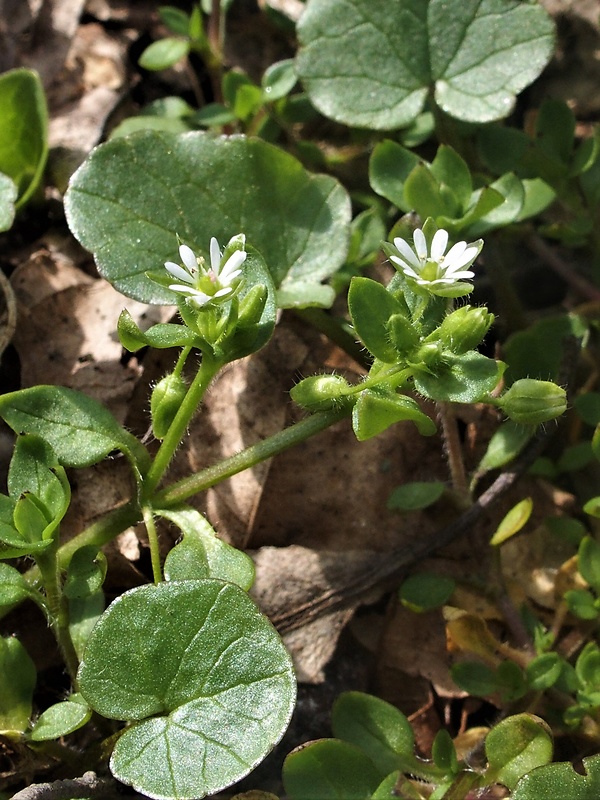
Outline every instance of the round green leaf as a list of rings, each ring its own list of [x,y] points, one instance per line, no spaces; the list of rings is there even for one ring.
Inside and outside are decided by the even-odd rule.
[[[301,45],[296,62],[296,69],[313,103],[324,115],[348,125],[384,130],[405,126],[414,120],[421,111],[432,87],[436,102],[447,113],[464,120],[482,122],[505,117],[512,109],[516,95],[537,77],[552,55],[554,43],[554,25],[546,12],[535,4],[506,0],[378,0],[312,0],[301,17],[297,29]]]
[[[389,498],[387,504],[388,509],[393,510],[411,511],[425,508],[436,502],[442,495],[446,485],[440,481],[434,481],[420,482],[416,481],[407,483],[394,489]]]
[[[366,754],[354,745],[334,739],[322,739],[291,753],[284,762],[282,776],[286,793],[291,800],[363,800],[368,799],[379,784],[379,774]]]
[[[19,602],[27,597],[31,591],[22,574],[15,568],[0,562],[0,606],[7,606]]]
[[[264,101],[272,102],[286,96],[294,87],[297,81],[297,77],[295,72],[293,59],[287,59],[272,64],[265,72],[261,81]]]
[[[85,703],[72,698],[66,701],[55,704],[42,713],[34,725],[31,735],[32,741],[45,741],[55,739],[69,734],[82,727],[90,718],[92,712]]]
[[[538,656],[529,663],[526,668],[526,674],[528,686],[535,691],[544,691],[554,685],[559,678],[562,671],[563,661],[557,653],[553,652],[548,652]]]
[[[413,610],[420,612],[428,611],[439,607],[447,603],[456,588],[455,581],[448,577],[430,573],[420,573],[409,577],[400,587],[399,596],[402,603]]]
[[[144,302],[174,304],[178,296],[153,282],[145,274],[162,269],[164,261],[177,259],[177,235],[196,252],[208,256],[209,241],[214,235],[222,245],[234,235],[245,232],[247,243],[260,251],[287,305],[318,303],[325,306],[333,301],[333,290],[320,284],[343,265],[348,248],[351,203],[345,190],[333,177],[309,174],[297,159],[264,141],[237,136],[216,138],[200,132],[177,135],[148,131],[106,143],[96,149],[73,176],[65,201],[70,228],[83,245],[94,253],[100,271],[120,292]]]
[[[600,544],[590,536],[586,536],[582,541],[579,548],[578,557],[578,569],[580,573],[589,585],[593,587],[597,593],[600,592]]]
[[[79,672],[80,691],[91,707],[102,715],[116,719],[137,721],[120,736],[111,758],[111,769],[116,778],[153,798],[199,798],[218,791],[243,777],[264,757],[282,735],[290,719],[296,693],[291,660],[270,622],[261,614],[245,592],[233,585],[216,580],[192,580],[141,587],[122,594],[101,617],[89,638]]]

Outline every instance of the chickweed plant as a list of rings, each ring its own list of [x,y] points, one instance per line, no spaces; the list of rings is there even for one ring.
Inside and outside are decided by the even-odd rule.
[[[142,67],[159,71],[187,58],[194,88],[201,86],[193,64],[203,63],[214,88],[208,104],[197,90],[198,109],[177,97],[165,98],[120,125],[73,174],[63,202],[72,235],[94,255],[99,273],[127,298],[178,308],[174,321],[140,329],[124,305],[116,333],[126,351],[156,348],[178,352],[172,367],[152,389],[149,404],[153,443],[141,442],[95,400],[70,388],[42,385],[0,395],[0,415],[17,436],[5,493],[0,498],[0,610],[4,614],[27,599],[39,608],[56,638],[71,685],[67,698],[44,709],[33,705],[36,667],[17,637],[0,638],[0,734],[18,752],[61,763],[82,792],[107,758],[113,778],[151,798],[191,800],[220,792],[249,774],[283,736],[294,709],[296,687],[292,662],[277,632],[248,595],[255,576],[252,558],[219,539],[209,521],[187,502],[196,495],[347,418],[359,442],[381,435],[396,423],[411,423],[426,437],[443,430],[457,517],[434,543],[424,543],[423,557],[458,535],[527,465],[558,482],[569,470],[569,453],[536,458],[567,408],[568,387],[590,461],[600,458],[600,397],[575,369],[579,351],[594,363],[600,256],[597,219],[600,200],[600,134],[577,137],[575,114],[559,100],[545,99],[527,131],[508,121],[519,93],[539,76],[555,51],[554,23],[538,3],[512,0],[309,0],[295,28],[296,57],[271,65],[259,83],[223,63],[228,2],[193,4],[190,13],[166,6],[159,13],[170,34],[143,53]],[[418,613],[442,606],[458,659],[453,672],[457,685],[472,695],[495,699],[504,714],[483,736],[477,760],[440,730],[429,754],[417,753],[412,727],[402,712],[375,696],[349,691],[333,705],[333,735],[289,754],[283,769],[284,790],[291,800],[424,798],[453,800],[504,795],[520,800],[597,798],[600,794],[600,757],[585,758],[581,773],[553,759],[553,733],[567,730],[600,743],[600,545],[595,538],[600,498],[587,496],[578,517],[560,523],[577,535],[551,618],[526,603],[515,611],[522,642],[507,645],[476,615],[453,606],[454,582],[426,574],[412,576],[400,588],[400,600]],[[327,372],[298,381],[290,396],[306,413],[302,420],[222,462],[173,482],[168,468],[214,378],[233,361],[252,356],[268,342],[284,309],[294,309],[367,366],[362,381]],[[0,78],[0,95],[15,98],[14,83],[29,87],[26,103],[0,119],[0,222],[6,230],[40,184],[47,150],[45,108],[36,75],[19,69]],[[527,316],[510,276],[527,243],[539,253],[553,252],[549,240],[587,252],[588,273],[562,269],[573,295],[591,302],[536,322]],[[65,543],[59,533],[72,496],[66,470],[88,467],[121,452],[131,468],[132,492],[129,500]],[[153,582],[123,593],[105,608],[106,543],[139,522],[146,526]],[[467,474],[456,430],[453,404],[486,404],[497,411],[498,426],[476,471]],[[436,501],[445,487],[408,483],[389,501],[406,513]],[[500,572],[503,547],[522,528],[532,508],[525,500],[489,539]],[[482,346],[497,318],[477,297],[478,284],[488,281],[498,290],[499,359]],[[325,120],[336,122],[342,146],[334,157],[310,135]],[[161,518],[179,527],[182,539],[161,559],[157,524]],[[355,154],[358,171],[368,155],[368,172],[351,195],[341,176]],[[575,653],[559,647],[565,625],[584,632]],[[385,260],[393,277],[381,281],[371,267]],[[348,304],[342,319],[329,313],[335,298]],[[18,120],[19,112],[31,121],[26,135]],[[291,22],[271,13],[289,31]]]

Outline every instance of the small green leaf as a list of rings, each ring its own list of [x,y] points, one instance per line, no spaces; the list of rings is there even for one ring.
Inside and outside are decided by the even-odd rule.
[[[495,431],[490,440],[486,451],[477,468],[479,474],[505,466],[517,456],[533,435],[531,428],[507,420]]]
[[[391,140],[385,140],[375,146],[369,162],[369,182],[374,191],[387,199],[402,211],[407,212],[412,210],[404,194],[404,186],[408,177],[416,166],[420,163],[420,159],[414,153]]]
[[[592,620],[597,619],[600,614],[600,610],[596,606],[595,599],[589,591],[585,590],[569,590],[564,594],[564,599],[570,611],[579,618],[585,620]]]
[[[96,545],[86,545],[76,550],[71,559],[68,566],[66,579],[63,591],[68,600],[82,599],[98,592],[104,581],[107,569],[107,558]]]
[[[30,737],[32,741],[46,741],[56,739],[69,734],[79,729],[90,719],[92,712],[79,695],[79,699],[73,699],[74,696],[68,700],[55,704],[42,713],[33,727]]]
[[[96,401],[79,392],[63,387],[41,385],[5,394],[0,397],[0,415],[15,432],[36,434],[49,443],[61,465],[75,467],[85,467],[96,463],[114,449],[127,450],[140,447],[136,439],[120,426],[110,412]]]
[[[414,733],[408,720],[397,708],[377,697],[360,692],[343,692],[335,702],[332,711],[332,728],[335,736],[357,747],[370,758],[377,769],[381,779],[390,772],[396,769],[409,770],[414,764]]]
[[[402,584],[399,591],[399,597],[403,605],[417,612],[426,612],[442,606],[448,602],[456,587],[455,581],[448,577],[431,573],[421,573],[410,576]]]
[[[110,718],[134,721],[118,739],[109,764],[115,778],[150,796],[190,800],[220,791],[250,772],[282,736],[292,713],[295,691],[291,660],[273,627],[239,586],[215,580],[186,580],[136,588],[119,596],[97,622],[89,638],[78,673],[80,692],[95,711]]]
[[[398,394],[393,390],[380,386],[363,390],[354,406],[352,419],[353,429],[358,440],[363,441],[379,434],[395,423],[403,421],[413,421],[422,435],[433,435],[436,431],[435,423],[425,414],[421,410],[415,400],[407,396]]]
[[[124,308],[119,317],[117,330],[121,344],[132,353],[147,345],[159,349],[164,349],[174,347],[197,346],[198,338],[190,329],[183,325],[170,323],[163,323],[152,326],[144,332],[139,328],[128,311]]]
[[[541,719],[531,714],[523,713],[507,717],[492,728],[485,739],[485,749],[489,764],[486,779],[490,782],[499,782],[513,790],[520,778],[533,770],[550,762],[552,758],[553,746],[551,732],[547,724]]]
[[[582,541],[579,548],[578,557],[578,570],[587,583],[598,593],[600,593],[600,544],[590,536],[586,536]]]
[[[166,69],[174,65],[189,54],[190,47],[190,43],[188,39],[169,37],[154,42],[145,49],[139,59],[139,65],[144,69],[152,71],[158,71]]]
[[[10,229],[14,220],[15,212],[15,203],[17,196],[17,187],[13,180],[8,176],[0,172],[0,232]]]
[[[488,666],[482,663],[473,661],[462,661],[452,665],[451,672],[452,678],[459,687],[470,694],[480,697],[486,697],[492,694],[497,689],[496,675],[495,671]]]
[[[600,795],[600,756],[585,757],[582,761],[585,774],[576,773],[571,763],[567,762],[562,762],[545,765],[525,774],[518,782],[511,796],[513,800],[540,800],[544,798],[556,798],[562,800],[596,800]]]
[[[387,363],[396,363],[399,357],[398,352],[391,342],[388,330],[388,323],[393,314],[402,314],[403,309],[401,303],[380,283],[365,277],[354,277],[351,282],[348,294],[348,306],[353,325],[358,335],[369,351],[377,358]]]
[[[285,59],[271,65],[265,72],[261,80],[263,95],[264,102],[273,102],[286,96],[294,87],[297,81],[293,59]]]
[[[600,686],[600,651],[597,644],[592,641],[585,646],[579,655],[575,667],[577,676],[587,692],[597,691]]]
[[[363,800],[370,797],[380,781],[379,773],[362,750],[348,743],[334,739],[321,739],[291,753],[284,761],[282,775],[285,791],[290,800]]]
[[[455,774],[458,770],[458,761],[455,747],[452,739],[450,735],[445,729],[440,729],[436,735],[432,747],[432,758],[435,765],[441,769],[447,774]]]
[[[430,481],[424,482],[414,481],[402,485],[394,489],[387,501],[387,508],[391,510],[411,511],[426,508],[436,502],[443,495],[445,488],[445,484],[440,481]]]
[[[69,617],[69,633],[77,655],[81,661],[85,647],[92,630],[105,609],[105,600],[103,591],[100,589],[92,594],[79,598],[73,598],[68,601]]]
[[[473,190],[473,184],[469,167],[459,154],[453,148],[442,144],[438,149],[437,153],[431,165],[431,172],[440,184],[448,188],[456,198],[457,208],[461,213],[466,210],[469,204]]]
[[[497,546],[502,544],[522,529],[529,519],[533,510],[533,502],[532,498],[528,497],[517,503],[505,516],[498,526],[490,541],[491,546]]]
[[[94,252],[99,270],[120,292],[144,302],[174,304],[177,300],[175,293],[152,282],[145,273],[160,270],[166,260],[174,260],[178,233],[194,251],[206,256],[211,236],[223,242],[240,233],[246,233],[247,242],[260,252],[288,305],[331,304],[334,291],[320,283],[342,267],[349,246],[350,200],[342,185],[327,175],[311,175],[294,157],[261,140],[242,137],[218,137],[196,131],[178,136],[155,132],[142,132],[98,146],[73,176],[65,200],[69,226],[83,246]]]
[[[7,606],[17,603],[29,596],[31,590],[28,585],[23,576],[16,568],[0,562],[0,607]],[[0,556],[3,554],[0,549]]]
[[[165,579],[169,581],[208,578],[216,578],[235,583],[247,592],[254,582],[255,572],[254,563],[249,556],[220,539],[208,521],[195,509],[184,507],[178,509],[158,509],[157,513],[176,524],[184,534],[184,539],[171,550],[165,559],[164,568]]]
[[[0,118],[0,172],[12,179],[18,188],[17,208],[21,206],[30,198],[37,188],[43,175],[48,153],[48,115],[44,91],[38,74],[31,70],[19,68],[8,71],[0,76],[0,107],[2,111]]]
[[[584,513],[597,518],[600,518],[600,496],[596,496],[587,501],[584,505],[583,508]]]
[[[436,218],[443,216],[452,217],[458,212],[458,208],[452,208],[448,203],[441,190],[441,186],[432,173],[430,166],[421,161],[412,171],[407,178],[404,185],[404,197],[411,208],[415,209],[422,220],[429,217]]]
[[[0,695],[0,734],[13,734],[26,731],[28,727],[32,709],[32,696],[36,681],[36,670],[33,662],[19,640],[13,637],[7,638],[0,637],[0,684],[2,688]]]
[[[170,30],[173,33],[180,36],[187,36],[189,32],[190,18],[188,14],[178,8],[171,6],[162,6],[157,9],[161,20]]]
[[[507,116],[514,104],[515,95],[537,77],[552,55],[554,44],[554,28],[551,18],[537,5],[506,0],[483,0],[477,3],[441,0],[397,0],[392,5],[386,0],[311,0],[296,27],[301,46],[296,61],[297,72],[316,108],[326,116],[351,126],[390,131],[408,124],[421,112],[429,93],[433,88],[435,101],[446,113],[465,120],[483,122]]]
[[[554,685],[561,675],[562,669],[563,661],[557,653],[553,652],[548,652],[540,655],[527,664],[526,671],[526,675],[528,686],[535,691],[544,691]]]

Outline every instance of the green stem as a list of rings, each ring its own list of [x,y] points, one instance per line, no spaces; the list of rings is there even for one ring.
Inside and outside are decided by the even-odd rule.
[[[349,403],[336,410],[316,413],[278,433],[224,460],[193,475],[178,481],[157,494],[153,500],[155,507],[170,507],[178,504],[222,481],[286,450],[300,443],[351,414],[353,404]]]
[[[38,555],[36,559],[44,588],[51,627],[60,649],[75,689],[78,664],[78,659],[70,635],[68,610],[62,588],[59,562],[58,557],[58,548],[54,545]]]
[[[150,549],[154,584],[159,584],[162,580],[162,572],[160,560],[160,553],[158,537],[152,511],[149,507],[144,507],[142,511],[147,532]]]
[[[198,407],[207,388],[215,374],[221,368],[222,364],[204,353],[200,367],[178,411],[165,436],[143,483],[142,491],[144,498],[150,498],[167,469],[176,450],[183,438],[192,417]]]

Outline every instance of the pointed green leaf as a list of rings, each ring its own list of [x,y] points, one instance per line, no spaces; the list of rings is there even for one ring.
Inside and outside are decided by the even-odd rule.
[[[438,149],[437,153],[431,165],[431,172],[439,183],[449,188],[455,196],[460,211],[464,212],[468,205],[473,191],[473,185],[470,171],[468,166],[461,156],[452,148],[442,144]]]
[[[183,325],[170,323],[160,323],[152,326],[144,332],[137,325],[128,311],[124,309],[120,315],[117,328],[120,342],[129,352],[135,352],[145,346],[149,346],[161,349],[175,347],[194,346],[197,342],[198,338],[190,329]]]
[[[152,71],[158,71],[167,69],[175,64],[188,55],[190,48],[189,40],[175,37],[167,37],[154,42],[146,48],[139,59],[139,65],[144,69]]]
[[[79,729],[90,719],[92,712],[84,701],[71,698],[70,699],[53,705],[41,714],[33,727],[30,737],[32,741],[46,741],[56,739],[69,734]]]
[[[245,232],[248,244],[260,251],[276,284],[286,296],[286,305],[294,305],[297,286],[303,303],[331,304],[334,293],[320,283],[342,267],[349,246],[350,200],[342,186],[330,176],[309,174],[296,158],[261,140],[241,137],[221,137],[195,132],[178,136],[155,132],[142,132],[98,146],[73,177],[65,201],[69,225],[80,242],[95,254],[99,270],[120,292],[144,302],[171,304],[176,302],[176,294],[153,283],[145,274],[161,270],[165,261],[177,258],[177,235],[197,253],[206,255],[212,235],[222,244],[234,235]]]
[[[491,782],[499,782],[513,790],[519,779],[537,767],[545,765],[552,760],[553,744],[550,728],[542,719],[532,714],[523,713],[510,716],[500,722],[491,729],[485,740],[485,748],[489,766],[486,777]]]
[[[476,352],[469,352],[460,356],[452,356],[447,353],[445,368],[439,375],[433,375],[422,371],[415,375],[414,382],[416,390],[425,396],[436,401],[469,403],[476,402],[495,388],[504,370],[504,364],[488,358]]]
[[[415,154],[393,141],[385,140],[375,146],[369,162],[369,182],[374,191],[387,199],[402,211],[409,213],[412,209],[404,194],[404,185],[412,170],[420,163],[420,159]]]
[[[63,387],[41,385],[0,396],[0,415],[16,433],[34,433],[48,442],[54,451],[59,462],[65,466],[84,467],[96,463],[113,450],[120,449],[126,451],[133,450],[137,457],[140,446],[136,439],[121,427],[111,413],[96,401],[82,393]]]
[[[191,580],[145,586],[126,592],[113,602],[97,623],[89,638],[78,675],[81,694],[94,710],[109,718],[134,721],[118,739],[109,764],[116,778],[148,796],[189,800],[215,793],[246,775],[268,753],[287,728],[296,695],[291,660],[276,632],[243,590],[233,584],[215,580]]]
[[[12,179],[18,188],[17,208],[25,203],[37,188],[44,172],[48,150],[48,116],[44,91],[38,74],[31,70],[18,68],[0,75],[0,107],[3,111],[0,115],[0,172]]]
[[[554,26],[548,14],[536,4],[505,0],[397,0],[312,0],[301,17],[297,29],[301,46],[296,61],[297,72],[316,108],[326,116],[352,126],[389,130],[407,125],[420,113],[431,90],[438,105],[447,113],[464,120],[483,122],[507,116],[514,104],[515,96],[538,76],[551,57],[554,45]]]
[[[0,637],[0,684],[2,688],[0,695],[0,734],[7,734],[27,731],[32,709],[32,696],[36,681],[36,667],[27,652],[18,639],[13,637],[5,638]]]

